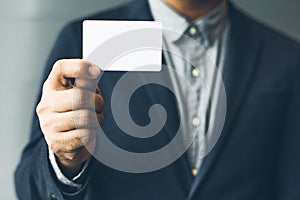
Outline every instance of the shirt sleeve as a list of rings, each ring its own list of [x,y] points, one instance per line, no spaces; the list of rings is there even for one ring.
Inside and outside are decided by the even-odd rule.
[[[90,159],[87,161],[85,163],[80,172],[70,180],[70,179],[65,176],[58,165],[57,161],[54,154],[50,148],[48,148],[49,154],[49,159],[52,167],[58,180],[62,183],[68,186],[76,188],[79,190],[81,189],[83,184],[75,182],[77,181],[81,178],[86,170],[88,165],[89,165]]]

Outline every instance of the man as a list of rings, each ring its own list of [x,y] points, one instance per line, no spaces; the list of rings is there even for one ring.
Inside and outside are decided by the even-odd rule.
[[[264,200],[268,199],[293,200],[300,199],[300,159],[298,155],[300,138],[300,126],[298,122],[300,110],[300,46],[293,41],[254,21],[237,10],[231,3],[218,0],[176,0],[154,1],[138,0],[124,6],[89,17],[88,19],[121,20],[153,20],[162,21],[163,25],[178,32],[182,35],[175,39],[164,33],[164,45],[171,49],[178,48],[189,57],[200,55],[200,48],[193,51],[185,51],[186,43],[180,44],[181,37],[187,35],[202,44],[207,52],[216,52],[210,54],[213,61],[221,71],[225,86],[227,98],[227,112],[223,131],[216,145],[204,159],[199,159],[199,142],[197,137],[187,152],[174,162],[163,168],[145,173],[129,173],[116,170],[90,156],[100,141],[96,139],[99,121],[112,141],[124,149],[136,152],[146,152],[158,149],[170,141],[169,131],[173,135],[179,127],[179,122],[177,110],[178,104],[170,93],[160,87],[152,85],[141,89],[131,104],[131,115],[137,124],[147,125],[149,121],[148,113],[149,107],[155,103],[163,104],[169,114],[165,125],[160,134],[149,143],[125,137],[114,121],[110,105],[114,85],[124,76],[124,72],[103,73],[95,93],[95,87],[100,75],[99,69],[92,64],[76,58],[81,57],[81,29],[82,19],[69,24],[61,33],[52,52],[44,74],[43,91],[37,107],[37,113],[34,117],[30,142],[25,149],[15,175],[17,195],[21,199],[168,199],[247,200]],[[214,107],[218,107],[218,103],[205,101],[206,97],[202,94],[203,88],[196,84],[200,71],[194,66],[181,64],[168,54],[164,54],[165,62],[184,74],[197,92],[199,102],[191,104],[189,91],[186,96],[180,95],[181,89],[175,78],[170,75],[170,80],[178,89],[180,98],[188,113],[182,117],[192,121],[191,126],[185,122],[188,132],[193,132],[192,126],[201,127],[200,119],[209,124],[218,113],[212,111]],[[219,84],[214,91],[221,92]],[[206,58],[200,57],[199,60],[207,62]],[[208,127],[203,125],[199,130],[204,130]],[[208,74],[207,79],[215,80]],[[121,95],[119,102],[123,106]],[[72,78],[76,80],[74,85]]]

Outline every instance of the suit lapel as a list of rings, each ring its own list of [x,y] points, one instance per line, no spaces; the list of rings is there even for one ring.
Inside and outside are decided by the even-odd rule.
[[[248,87],[251,83],[252,77],[254,73],[256,65],[255,64],[259,58],[261,46],[261,40],[253,28],[253,23],[250,22],[248,18],[235,9],[231,3],[229,3],[229,13],[230,27],[226,50],[225,63],[224,62],[223,80],[225,85],[227,100],[227,112],[224,127],[221,135],[213,150],[205,157],[202,165],[191,189],[189,196],[190,199],[202,184],[205,184],[204,179],[209,173],[213,171],[213,165],[222,151],[221,149],[226,143],[234,127],[234,122],[238,115],[238,111],[241,106],[245,96],[246,96]]]

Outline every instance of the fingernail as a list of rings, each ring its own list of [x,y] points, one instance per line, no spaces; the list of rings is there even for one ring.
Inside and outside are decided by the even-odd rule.
[[[89,66],[88,70],[90,75],[94,77],[96,77],[100,75],[100,71],[99,67],[95,66]]]

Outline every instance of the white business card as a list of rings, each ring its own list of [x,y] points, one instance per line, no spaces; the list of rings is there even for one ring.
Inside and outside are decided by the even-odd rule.
[[[83,23],[83,59],[91,62],[99,66],[101,70],[110,71],[161,71],[162,55],[162,25],[160,22],[146,21],[118,21],[96,20],[85,20]]]

